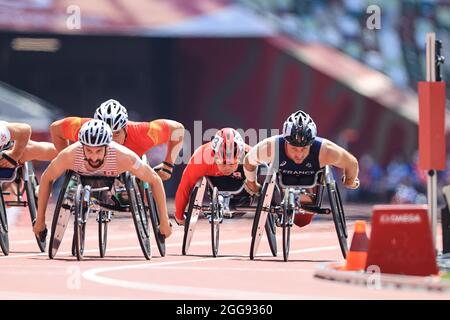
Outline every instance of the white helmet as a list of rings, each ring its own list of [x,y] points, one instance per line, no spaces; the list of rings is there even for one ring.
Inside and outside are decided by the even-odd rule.
[[[2,121],[0,121],[0,148],[1,148],[9,143],[11,138],[10,132],[6,125],[6,122]]]
[[[105,146],[109,144],[112,140],[112,133],[111,129],[108,124],[100,120],[92,119],[83,124],[78,134],[78,138],[81,144],[93,147]]]
[[[128,114],[126,108],[122,106],[119,102],[113,99],[109,99],[101,104],[96,110],[94,116],[95,119],[101,120],[107,123],[111,128],[113,132],[117,131],[125,127],[127,123],[128,119]]]

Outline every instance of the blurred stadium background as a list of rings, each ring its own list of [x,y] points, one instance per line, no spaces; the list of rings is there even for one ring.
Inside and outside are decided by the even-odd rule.
[[[426,175],[417,168],[417,141],[418,119],[417,82],[425,79],[425,33],[433,31],[444,44],[443,55],[450,57],[450,1],[291,0],[0,0],[0,119],[10,121],[22,121],[32,124],[36,141],[49,139],[48,126],[53,120],[69,115],[90,117],[97,106],[106,99],[115,98],[128,108],[131,120],[142,121],[158,118],[167,118],[179,121],[192,131],[195,120],[203,120],[203,129],[231,126],[244,129],[279,129],[287,115],[300,108],[310,113],[318,125],[319,134],[347,148],[360,159],[361,189],[347,193],[347,201],[417,203],[426,201]],[[370,30],[366,27],[367,7],[375,4],[381,8],[381,29]],[[169,196],[173,196],[183,168],[181,164],[166,186]],[[450,184],[450,170],[438,173],[440,186]],[[151,155],[156,163],[163,157],[164,148],[157,148]],[[72,18],[79,8],[81,28],[73,28]],[[444,81],[450,76],[450,62],[444,66]]]

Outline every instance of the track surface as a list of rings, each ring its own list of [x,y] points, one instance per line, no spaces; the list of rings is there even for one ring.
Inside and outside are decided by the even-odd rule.
[[[146,261],[141,252],[131,218],[127,215],[115,216],[109,226],[108,246],[105,259],[99,258],[97,232],[97,225],[94,218],[88,221],[85,260],[78,262],[71,254],[72,227],[68,228],[58,253],[54,260],[49,260],[47,253],[41,254],[33,238],[27,208],[7,208],[10,225],[10,256],[0,255],[0,299],[449,299],[450,295],[425,291],[412,291],[389,289],[379,290],[322,280],[313,277],[316,264],[342,260],[332,220],[327,217],[316,218],[311,225],[301,229],[295,227],[292,234],[290,259],[287,263],[282,260],[281,230],[277,230],[278,257],[272,257],[265,236],[262,240],[255,261],[249,259],[250,236],[253,214],[224,220],[221,229],[219,257],[211,257],[210,227],[206,219],[200,219],[188,255],[181,255],[183,228],[174,224],[174,234],[167,241],[167,256],[161,259],[156,247],[152,245],[153,257],[151,261]],[[350,240],[355,219],[361,214],[367,218],[371,208],[348,207]],[[47,225],[50,226],[53,207],[48,210]]]

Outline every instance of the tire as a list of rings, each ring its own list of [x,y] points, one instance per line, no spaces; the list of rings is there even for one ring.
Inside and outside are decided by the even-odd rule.
[[[343,210],[342,203],[340,200],[340,196],[336,186],[334,182],[330,184],[327,182],[326,186],[328,193],[333,219],[339,243],[343,257],[346,258],[347,252],[348,250],[346,225],[345,222],[345,214]]]
[[[253,260],[256,254],[256,242],[257,230],[260,218],[265,196],[268,188],[268,183],[264,183],[263,187],[261,189],[260,195],[258,201],[255,213],[255,215],[252,227],[252,237],[250,249],[250,259]],[[273,256],[277,256],[276,234],[276,230],[275,223],[273,220],[272,214],[268,211],[267,219],[265,225],[265,230],[267,235],[270,248]]]
[[[135,177],[130,176],[130,174],[126,172],[124,179],[129,199],[130,199],[131,213],[140,245],[145,258],[150,261],[152,255],[151,250],[150,240],[148,226],[148,220],[142,217],[146,217],[145,209],[144,209],[141,196],[139,190],[138,186],[136,182]]]
[[[66,209],[62,207],[66,198],[66,190],[71,179],[73,172],[71,171],[67,171],[59,194],[53,217],[52,222],[48,254],[49,252],[49,258],[53,259],[56,254],[58,250],[66,229],[71,215],[71,211]],[[62,209],[65,212],[61,212]]]
[[[99,211],[98,231],[99,243],[99,248],[100,258],[104,258],[106,252],[107,242],[108,223],[105,218],[104,220],[104,215],[107,215],[107,212],[103,211]]]
[[[283,220],[282,226],[283,230],[282,234],[283,244],[283,258],[285,262],[287,262],[289,257],[290,243],[291,226],[292,226],[291,220],[292,220],[294,212],[293,209],[295,205],[293,197],[293,195],[289,194],[288,193],[289,200],[288,198],[288,203],[284,205],[283,214],[282,220]],[[290,190],[286,190],[287,193]]]
[[[84,194],[85,190],[81,184],[79,184],[77,190],[75,198],[75,208],[74,223],[75,233],[74,235],[75,249],[77,260],[79,261],[83,259],[84,250],[85,246],[85,236],[87,217],[87,213],[88,209],[84,202]]]
[[[8,226],[6,210],[6,209],[2,190],[0,185],[0,246],[2,251],[4,255],[8,255],[9,253],[9,247]]]
[[[30,161],[25,164],[24,170],[28,170],[28,181],[24,182],[25,186],[25,190],[27,198],[27,203],[31,220],[33,226],[36,220],[37,212],[37,198],[35,192],[38,185],[38,181],[35,175],[34,168],[31,161]],[[41,252],[45,252],[46,246],[46,238],[43,242],[37,237],[35,237],[39,248]]]
[[[217,186],[213,188],[211,203],[212,201],[211,210],[210,220],[211,230],[211,237],[212,251],[213,257],[217,257],[219,245],[220,223],[220,206],[218,198],[218,191]]]
[[[159,253],[160,253],[161,257],[164,257],[166,253],[165,240],[165,236],[160,233],[160,220],[158,211],[156,206],[155,201],[149,188],[143,188],[147,202],[148,206],[148,214],[150,218],[154,235]]]
[[[189,233],[189,227],[193,209],[195,201],[199,187],[195,186],[192,191],[190,197],[187,213],[186,220],[185,218],[184,232],[182,248],[182,255],[186,255],[190,245],[190,240],[192,239],[188,239]]]

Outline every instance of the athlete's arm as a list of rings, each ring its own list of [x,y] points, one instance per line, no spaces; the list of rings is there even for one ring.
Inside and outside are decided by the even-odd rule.
[[[357,159],[350,153],[341,147],[334,143],[328,140],[323,139],[322,146],[319,155],[319,159],[321,167],[327,165],[331,165],[342,169],[345,179],[343,182],[344,186],[351,188],[356,188],[358,185],[357,177],[358,179],[359,168]]]
[[[42,175],[39,187],[38,198],[38,209],[36,221],[33,230],[37,236],[41,230],[45,230],[45,215],[49,197],[52,188],[53,182],[65,172],[73,167],[73,154],[72,149],[65,149],[54,159],[51,162]]]
[[[178,156],[183,144],[184,134],[184,126],[180,123],[176,121],[170,120],[164,120],[164,122],[168,125],[169,131],[169,140],[167,144],[167,152],[166,156],[165,161],[173,165]]]
[[[31,132],[32,132],[31,128],[28,124],[22,123],[6,123],[5,125],[9,131],[10,137],[10,141],[14,141],[14,144],[11,150],[7,150],[2,152],[17,162],[23,155],[26,147],[31,136]],[[15,167],[10,163],[4,159],[0,160],[0,167]]]
[[[56,121],[51,124],[50,129],[50,133],[52,141],[54,145],[58,152],[59,152],[65,148],[69,145],[69,143],[68,139],[64,138],[63,129],[62,130],[62,125],[65,119],[61,119]]]
[[[130,151],[125,154],[118,155],[119,166],[119,170],[123,172],[125,171],[129,171],[138,178],[143,181],[148,183],[151,187],[160,218],[160,231],[166,238],[170,236],[172,232],[167,211],[166,198],[164,187],[161,179],[155,171],[148,165],[141,160],[134,152]]]
[[[160,144],[167,143],[167,151],[166,156],[163,162],[155,167],[159,175],[163,181],[170,179],[171,175],[173,171],[173,165],[176,160],[181,149],[183,144],[184,134],[184,126],[180,123],[176,121],[165,119],[158,119],[150,122],[150,127],[149,134],[154,137],[156,137],[157,141],[154,141],[155,145]],[[153,132],[156,130],[158,132]]]
[[[246,191],[254,192],[258,192],[261,186],[257,182],[257,166],[264,163],[268,164],[273,162],[275,153],[275,139],[271,137],[261,141],[253,147],[250,150],[247,154],[244,159],[244,171],[246,178],[245,184],[248,189],[250,189]]]

